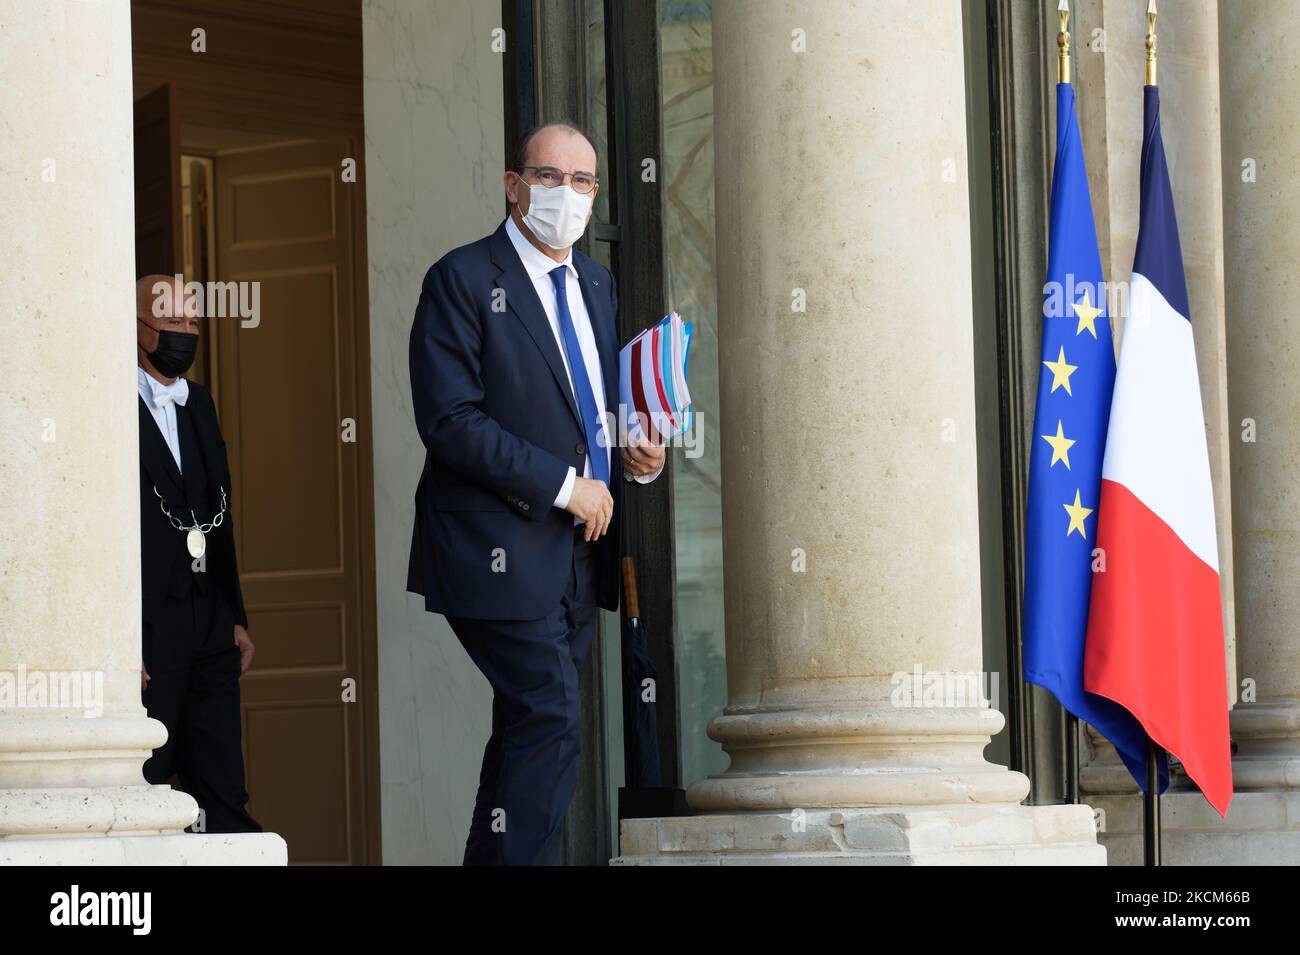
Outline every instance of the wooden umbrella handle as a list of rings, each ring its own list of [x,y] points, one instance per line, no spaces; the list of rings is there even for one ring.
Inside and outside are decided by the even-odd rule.
[[[622,574],[626,598],[627,612],[629,618],[640,618],[635,565],[634,558],[626,555],[622,560]]]

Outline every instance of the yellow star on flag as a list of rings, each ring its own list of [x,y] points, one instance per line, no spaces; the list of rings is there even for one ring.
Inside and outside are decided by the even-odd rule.
[[[1068,454],[1069,449],[1078,441],[1074,440],[1064,437],[1062,423],[1058,418],[1058,427],[1055,435],[1040,435],[1052,447],[1053,453],[1049,468],[1059,461],[1063,461],[1067,469],[1070,469]]]
[[[1070,384],[1070,375],[1079,367],[1066,363],[1063,346],[1059,352],[1059,356],[1056,362],[1043,361],[1043,364],[1051,370],[1053,375],[1053,382],[1049,393],[1054,393],[1058,387],[1064,387],[1068,394],[1072,395]]]
[[[1082,332],[1086,327],[1091,333],[1093,338],[1097,339],[1097,332],[1095,326],[1095,319],[1102,314],[1102,309],[1091,306],[1089,299],[1088,292],[1085,288],[1083,302],[1073,304],[1073,308],[1079,320],[1076,335]]]
[[[1070,520],[1067,532],[1067,538],[1076,528],[1082,537],[1086,540],[1084,524],[1085,519],[1093,513],[1093,509],[1086,508],[1081,505],[1080,494],[1077,489],[1073,505],[1067,504],[1063,505],[1069,515]]]

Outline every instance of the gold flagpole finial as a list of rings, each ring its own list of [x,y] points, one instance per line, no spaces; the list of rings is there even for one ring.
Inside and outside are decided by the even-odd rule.
[[[1069,9],[1068,0],[1059,0],[1057,11],[1059,19],[1058,46],[1058,83],[1070,83],[1070,35],[1068,31]]]
[[[1145,75],[1146,85],[1153,86],[1157,85],[1157,42],[1155,27],[1157,15],[1156,0],[1149,0],[1146,13],[1147,29],[1145,41],[1146,57],[1146,70]]]

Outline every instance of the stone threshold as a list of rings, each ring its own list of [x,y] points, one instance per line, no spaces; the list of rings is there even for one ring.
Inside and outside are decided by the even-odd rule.
[[[614,865],[876,864],[881,865],[1106,865],[1106,850],[1097,843],[1093,811],[1089,806],[964,805],[905,808],[895,807],[715,814],[686,817],[624,820],[621,826],[621,855],[610,862]]]

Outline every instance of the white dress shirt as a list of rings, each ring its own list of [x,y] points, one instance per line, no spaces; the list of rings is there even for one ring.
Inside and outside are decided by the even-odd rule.
[[[562,264],[566,270],[566,296],[583,360],[598,408],[603,412],[601,426],[605,436],[603,451],[609,460],[614,446],[608,433],[608,411],[598,349],[577,271],[572,262],[572,249],[562,262],[557,262],[541,252],[525,238],[512,217],[507,217],[506,231],[536,291],[557,344],[568,378],[571,394],[577,394],[559,320],[556,292],[550,272]],[[570,467],[564,482],[552,505],[562,509],[568,505],[576,479],[575,469]],[[662,465],[654,473],[634,478],[640,483],[650,483],[662,472]],[[592,478],[590,450],[584,464],[584,477]]]
[[[175,404],[185,405],[188,398],[188,382],[183,378],[178,378],[169,386],[148,374],[143,368],[137,367],[137,390],[158,426],[179,470],[181,469],[181,461]]]

